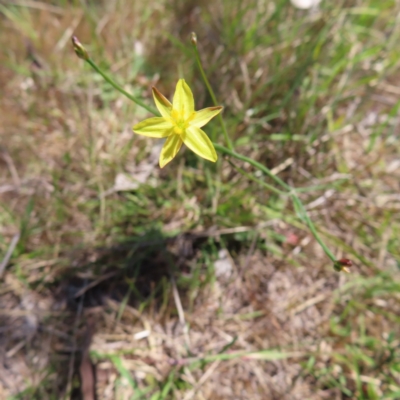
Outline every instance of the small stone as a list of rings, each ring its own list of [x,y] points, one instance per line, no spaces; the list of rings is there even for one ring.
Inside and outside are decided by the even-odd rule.
[[[317,8],[321,0],[291,0],[292,5],[296,7],[297,8],[305,10],[308,9]]]
[[[225,279],[229,278],[232,273],[233,269],[233,265],[232,260],[227,250],[223,249],[221,249],[218,254],[219,258],[218,260],[214,262],[215,274],[217,278],[225,278]]]

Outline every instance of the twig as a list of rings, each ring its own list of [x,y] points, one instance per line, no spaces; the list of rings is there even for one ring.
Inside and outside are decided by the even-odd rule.
[[[171,273],[171,281],[173,293],[173,295],[175,303],[178,313],[180,323],[183,328],[183,331],[187,348],[190,349],[190,340],[188,332],[188,327],[186,323],[183,309],[179,294],[174,277],[173,277]]]
[[[3,158],[6,163],[8,167],[13,180],[15,186],[20,186],[21,182],[18,172],[13,161],[11,157],[7,151],[2,149],[1,153],[2,153]]]
[[[11,257],[14,251],[14,250],[20,239],[20,233],[17,233],[13,238],[4,257],[2,262],[0,265],[0,278],[2,277],[4,270],[8,264]]]
[[[83,304],[85,295],[84,291],[80,299],[76,315],[73,331],[73,339],[72,352],[69,364],[68,375],[67,385],[64,400],[66,400],[71,392],[72,386],[72,380],[74,371],[74,367],[77,349],[77,341],[76,337],[81,317],[83,310]],[[83,287],[87,286],[86,285],[86,278]]]
[[[99,284],[105,280],[107,280],[112,277],[116,275],[116,271],[112,271],[104,275],[81,288],[80,290],[75,293],[74,298],[77,298],[81,296],[86,292]]]
[[[202,376],[197,383],[194,388],[187,393],[183,400],[189,400],[193,398],[194,398],[195,394],[200,390],[202,385],[210,378],[221,362],[221,360],[217,360],[213,362],[213,363]]]

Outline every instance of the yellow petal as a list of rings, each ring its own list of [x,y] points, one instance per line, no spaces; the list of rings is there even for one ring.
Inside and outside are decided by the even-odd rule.
[[[182,140],[180,136],[175,134],[168,137],[162,149],[159,160],[160,167],[162,168],[174,158],[179,151],[182,145]]]
[[[187,120],[191,116],[194,111],[194,101],[192,92],[190,88],[186,83],[184,79],[180,79],[177,84],[173,99],[173,110],[177,111],[181,119]]]
[[[210,120],[221,112],[223,108],[222,106],[215,106],[217,107],[212,107],[203,109],[196,112],[195,113],[193,119],[190,120],[189,124],[198,128],[200,128],[208,123]]]
[[[217,160],[217,155],[214,147],[212,143],[204,131],[199,128],[193,126],[189,126],[186,130],[181,136],[183,141],[187,147],[201,157],[211,161],[216,162]]]
[[[138,134],[150,137],[158,138],[162,138],[168,136],[172,133],[173,127],[172,123],[161,117],[154,117],[145,120],[137,124],[133,127],[133,131]]]
[[[167,98],[163,95],[154,86],[152,89],[154,101],[155,101],[156,106],[160,113],[162,117],[167,118],[169,118],[171,113],[172,107],[172,105]]]

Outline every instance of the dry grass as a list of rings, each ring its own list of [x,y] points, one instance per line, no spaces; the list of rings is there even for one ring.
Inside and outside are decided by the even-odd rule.
[[[400,177],[398,121],[398,19],[400,4],[396,1],[344,1],[311,14],[298,11],[284,1],[208,2],[133,2],[119,0],[108,2],[57,2],[0,1],[0,251],[5,254],[16,234],[20,238],[3,274],[0,289],[0,399],[93,399],[95,386],[98,399],[387,399],[400,397],[399,308],[399,187]],[[238,166],[253,174],[248,166],[223,160],[213,167],[185,151],[171,166],[160,171],[156,165],[159,144],[132,134],[131,125],[147,115],[115,92],[74,56],[68,40],[73,32],[87,45],[92,56],[131,91],[151,102],[149,88],[154,84],[170,96],[177,77],[184,75],[192,84],[199,108],[211,102],[196,70],[187,37],[191,30],[197,31],[205,67],[225,111],[225,118],[237,149],[274,169],[280,177],[295,187],[314,186],[300,194],[303,202],[337,258],[348,257],[356,261],[351,276],[335,273],[305,226],[299,222],[286,199],[272,194],[237,171]],[[208,132],[217,142],[223,140],[216,123]]]

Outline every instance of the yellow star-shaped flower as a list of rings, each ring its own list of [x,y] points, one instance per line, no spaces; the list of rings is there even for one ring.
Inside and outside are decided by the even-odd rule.
[[[167,138],[161,152],[159,160],[160,167],[162,168],[176,156],[180,149],[183,143],[196,154],[208,160],[215,162],[217,161],[217,155],[214,146],[204,131],[199,129],[205,125],[214,117],[220,113],[223,108],[220,106],[207,108],[197,111],[194,110],[194,101],[192,92],[190,88],[186,83],[184,79],[180,79],[177,84],[172,104],[153,86],[153,95],[156,106],[162,117],[155,117],[147,119],[137,124],[133,127],[133,131],[138,134],[150,137],[159,138]]]

